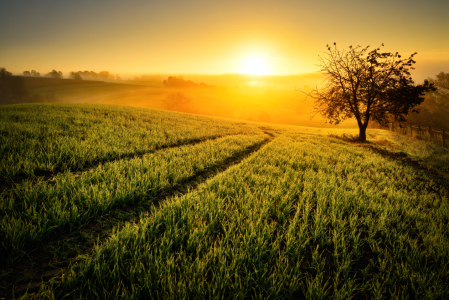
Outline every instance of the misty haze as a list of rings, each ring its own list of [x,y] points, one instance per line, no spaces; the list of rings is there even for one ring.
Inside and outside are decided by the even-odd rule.
[[[209,1],[203,0],[181,1],[86,1],[0,1],[0,299],[449,299],[449,38],[449,0],[373,1]]]

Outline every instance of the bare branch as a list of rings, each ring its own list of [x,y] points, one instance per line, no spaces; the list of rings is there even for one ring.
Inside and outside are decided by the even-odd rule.
[[[302,92],[315,100],[315,113],[321,114],[329,123],[338,124],[347,118],[356,118],[360,131],[359,140],[366,141],[365,133],[367,125],[371,119],[383,124],[391,119],[402,120],[409,111],[421,103],[425,92],[434,90],[433,84],[427,82],[422,85],[414,85],[409,71],[415,62],[413,58],[416,53],[412,54],[406,61],[397,53],[379,52],[382,46],[368,52],[369,46],[363,48],[359,46],[349,46],[349,50],[339,50],[334,42],[334,48],[327,46],[326,57],[319,56],[319,67],[327,82],[322,89],[315,88],[311,93]]]

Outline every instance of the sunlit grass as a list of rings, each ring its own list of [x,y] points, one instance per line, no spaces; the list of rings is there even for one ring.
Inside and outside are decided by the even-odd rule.
[[[70,111],[90,116],[67,127],[75,142],[85,135],[76,135],[84,123],[98,121],[103,127],[96,132],[109,131],[102,140],[89,137],[96,164],[86,169],[86,162],[73,171],[70,164],[50,180],[32,176],[0,194],[2,248],[4,264],[13,266],[19,258],[28,255],[59,234],[78,231],[88,224],[124,207],[145,206],[136,220],[123,219],[122,226],[106,233],[107,238],[98,241],[94,251],[77,256],[74,264],[44,284],[34,299],[112,299],[187,298],[198,299],[223,298],[292,299],[391,299],[395,298],[442,299],[449,297],[449,201],[448,180],[390,157],[382,156],[369,147],[335,138],[327,135],[358,134],[357,130],[313,128],[237,122],[196,116],[139,109],[73,105],[69,106],[44,106],[56,109],[67,109],[61,120],[71,120]],[[402,152],[412,159],[427,162],[433,154],[445,161],[444,151],[387,131],[368,129],[368,145],[394,153]],[[164,194],[206,170],[217,168],[246,149],[253,149],[248,157],[210,175],[192,190],[185,190],[177,196],[164,198]],[[100,160],[112,142],[121,140],[131,143],[132,150],[119,142],[112,159]],[[30,152],[18,151],[16,157],[29,162],[29,174],[37,168]],[[74,147],[68,153],[86,161],[88,156]],[[56,155],[61,148],[56,147],[51,162],[57,166],[62,159]],[[7,113],[13,115],[37,106],[16,106],[17,111]],[[155,116],[167,119],[167,127],[153,121]],[[51,127],[40,135],[46,142],[53,131]],[[43,118],[28,121],[39,129]],[[137,137],[143,132],[153,132],[142,141]],[[114,114],[113,120],[105,121],[104,112]],[[160,132],[168,132],[170,138],[160,139]],[[120,126],[129,128],[129,134],[119,131]],[[166,150],[153,145],[168,145]],[[11,172],[8,165],[3,173]],[[129,157],[121,153],[135,153]],[[156,197],[160,203],[154,206]]]
[[[143,154],[159,148],[185,143],[190,141],[232,134],[253,132],[258,129],[253,125],[216,119],[211,119],[191,115],[135,108],[112,106],[60,104],[53,105],[38,104],[34,105],[24,105],[4,106],[0,107],[0,180],[10,184],[16,182],[18,176],[33,178],[36,171],[42,172],[57,172],[71,170],[80,170],[90,165],[109,160],[136,154]]]
[[[380,147],[392,152],[404,154],[418,161],[431,166],[439,171],[449,175],[449,150],[448,148],[444,148],[434,143],[419,139],[409,135],[405,135],[388,130],[378,129],[367,129],[367,141],[374,146]],[[316,130],[317,134],[324,134],[342,136],[346,134],[354,136],[358,134],[358,129],[321,129]]]
[[[61,278],[62,289],[57,295],[73,292],[75,297],[90,298],[109,298],[118,296],[129,299],[156,298],[295,298],[318,299],[322,298],[347,299],[357,296],[365,298],[395,298],[407,295],[418,298],[434,298],[448,294],[449,246],[446,237],[448,228],[442,225],[449,219],[448,192],[425,175],[410,168],[384,159],[368,150],[330,141],[326,138],[294,133],[287,137],[280,137],[244,162],[206,183],[198,190],[170,202],[113,235],[109,241],[97,247],[93,256],[85,259],[68,273],[73,276]],[[41,296],[52,294],[44,290]]]

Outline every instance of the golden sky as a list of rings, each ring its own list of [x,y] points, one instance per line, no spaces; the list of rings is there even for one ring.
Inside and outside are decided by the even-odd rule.
[[[384,43],[384,51],[397,52],[405,56],[417,51],[416,75],[420,78],[432,76],[441,71],[449,72],[449,1],[445,0],[381,0],[377,1],[351,0],[336,1],[326,0],[307,1],[199,0],[188,1],[184,0],[149,1],[141,0],[79,0],[75,1],[47,0],[0,1],[0,66],[15,73],[33,69],[45,74],[52,69],[61,70],[66,76],[70,71],[87,70],[99,71],[106,70],[124,76],[134,74],[175,74],[192,73],[205,74],[244,73],[271,74],[275,75],[308,73],[317,71],[318,56],[326,50],[326,44],[336,43],[341,49],[351,45],[359,45],[376,47]]]

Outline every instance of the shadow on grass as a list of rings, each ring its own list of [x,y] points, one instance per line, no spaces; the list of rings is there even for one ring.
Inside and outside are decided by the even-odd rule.
[[[440,181],[443,186],[449,191],[449,175],[442,172],[436,169],[429,165],[420,162],[409,157],[407,153],[403,152],[397,152],[388,150],[378,146],[388,146],[391,148],[395,148],[391,142],[384,140],[379,140],[374,143],[368,142],[364,143],[358,142],[358,135],[344,134],[341,135],[329,134],[328,137],[336,138],[355,145],[365,148],[369,149],[385,158],[399,162],[407,166],[413,167],[414,169],[422,171],[428,175]]]

